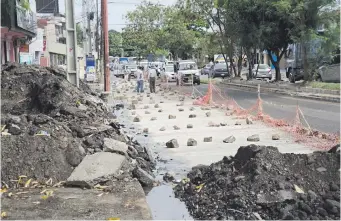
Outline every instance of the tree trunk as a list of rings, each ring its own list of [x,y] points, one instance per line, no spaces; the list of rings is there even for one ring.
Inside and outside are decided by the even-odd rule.
[[[282,56],[279,55],[279,53],[275,53],[276,57],[277,55],[277,59],[275,62],[272,56],[271,50],[267,50],[269,55],[269,57],[271,61],[272,65],[274,65],[276,73],[275,76],[275,81],[281,81],[281,76],[279,64],[280,60]]]
[[[307,46],[305,42],[303,42],[302,45],[303,56],[303,60],[304,76],[304,81],[308,81],[310,80],[309,71],[309,65],[307,55]]]
[[[241,75],[242,67],[242,60],[243,58],[242,53],[242,49],[241,52],[238,57],[238,63],[237,61],[238,71],[238,77],[242,76]]]

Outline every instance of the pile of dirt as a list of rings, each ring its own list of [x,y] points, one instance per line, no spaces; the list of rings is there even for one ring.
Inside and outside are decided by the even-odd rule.
[[[23,175],[38,181],[43,182],[52,178],[53,182],[64,181],[69,177],[75,167],[79,165],[85,155],[103,151],[104,138],[112,138],[129,144],[135,150],[132,154],[126,153],[131,162],[133,157],[141,157],[136,166],[140,166],[140,161],[147,168],[153,168],[153,162],[146,159],[147,152],[137,144],[133,144],[121,132],[120,125],[116,123],[115,116],[102,99],[81,81],[79,89],[66,80],[65,70],[33,65],[22,65],[14,63],[2,66],[1,79],[1,126],[2,132],[1,141],[2,153],[1,158],[2,164],[1,176],[3,182],[10,187],[16,186],[18,177]]]
[[[222,161],[206,166],[202,165],[192,168],[185,179],[175,187],[175,195],[184,202],[195,219],[244,219],[248,220],[261,219],[272,220],[285,219],[289,220],[302,219],[318,220],[323,219],[340,219],[340,153],[316,152],[309,154],[281,154],[276,147],[252,146],[240,147],[235,157],[224,157]]]

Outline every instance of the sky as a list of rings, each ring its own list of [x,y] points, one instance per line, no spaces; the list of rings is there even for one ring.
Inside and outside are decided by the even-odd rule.
[[[121,29],[125,27],[126,21],[124,18],[127,12],[132,11],[137,8],[135,6],[142,2],[142,0],[107,0],[108,2],[108,21],[109,29],[113,29],[117,31],[121,31]],[[74,0],[75,2],[75,12],[76,22],[81,21],[82,15],[82,0]],[[156,3],[158,2],[164,5],[168,6],[176,3],[176,0],[150,0],[150,2]],[[64,2],[67,0],[59,0],[59,3],[60,13],[64,14],[65,12],[65,6]],[[86,0],[89,1],[94,2],[94,6],[96,5],[96,0]],[[100,10],[101,6],[99,5],[99,12]],[[102,0],[98,0],[99,4],[101,1]],[[94,7],[95,12],[96,8]]]

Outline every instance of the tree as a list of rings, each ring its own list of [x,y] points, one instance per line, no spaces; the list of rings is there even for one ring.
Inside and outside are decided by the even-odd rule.
[[[178,7],[165,7],[158,4],[153,4],[149,2],[144,2],[136,8],[137,9],[128,13],[126,17],[130,24],[122,31],[123,45],[134,49],[136,55],[145,57],[149,54],[168,55],[168,52],[172,54],[174,58],[180,57],[183,58],[191,58],[193,54],[200,54],[198,53],[200,39],[205,35],[202,28],[202,24],[194,16],[189,14],[186,8]]]
[[[121,56],[123,48],[122,45],[122,38],[121,33],[114,30],[109,30],[109,55],[112,56]]]

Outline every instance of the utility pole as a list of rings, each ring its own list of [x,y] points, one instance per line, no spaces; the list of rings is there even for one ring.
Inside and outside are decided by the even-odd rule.
[[[65,1],[65,11],[66,29],[67,33],[66,40],[66,47],[67,69],[67,80],[71,83],[79,87],[79,73],[77,69],[77,42],[76,29],[76,25],[74,15],[74,0],[67,0],[69,1]]]
[[[110,81],[109,62],[109,49],[108,30],[108,10],[107,8],[108,4],[107,0],[102,0],[102,27],[103,31],[104,47],[104,66],[103,64],[104,70],[104,90],[105,92],[109,92],[110,90]]]

